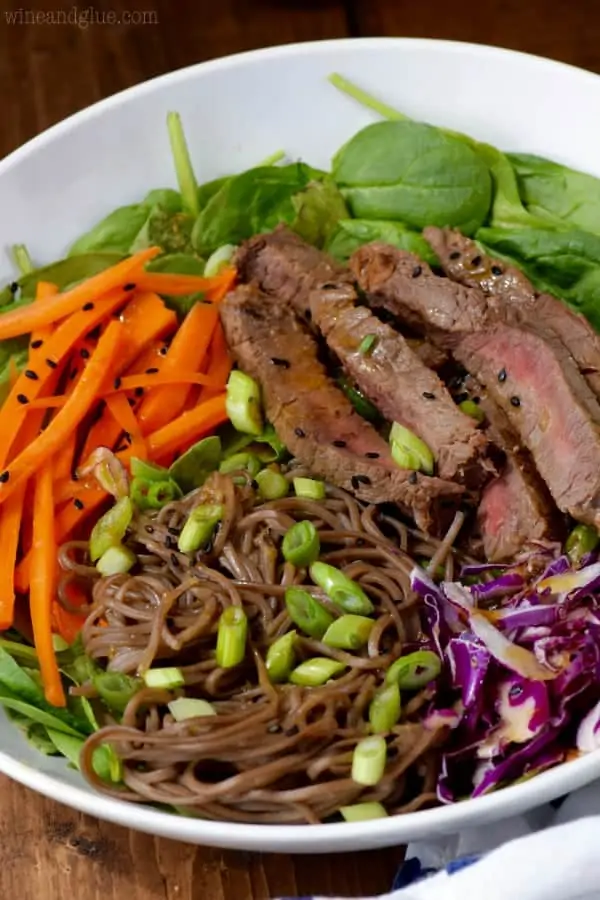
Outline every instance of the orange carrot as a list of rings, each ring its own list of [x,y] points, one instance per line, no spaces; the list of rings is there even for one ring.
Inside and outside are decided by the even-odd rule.
[[[31,332],[72,314],[91,305],[91,311],[95,302],[101,300],[105,295],[130,283],[135,284],[131,279],[137,279],[138,275],[143,272],[143,265],[159,253],[160,249],[156,247],[141,251],[98,274],[84,281],[70,290],[18,309],[7,312],[0,316],[0,340]]]
[[[99,341],[97,348],[68,401],[41,435],[12,461],[0,474],[0,504],[3,504],[19,485],[48,461],[71,435],[96,401],[109,375],[121,349],[124,327],[120,321],[113,321]]]
[[[197,303],[190,310],[174,337],[169,350],[158,370],[162,376],[182,371],[194,372],[201,368],[218,319],[217,307]],[[142,402],[138,414],[138,420],[143,433],[148,434],[165,425],[184,410],[189,389],[181,386],[163,386],[149,392]]]
[[[14,586],[14,571],[17,557],[25,493],[25,486],[21,486],[6,503],[0,517],[0,545],[2,549],[2,566],[0,566],[0,631],[12,627],[14,616],[15,591]]]
[[[232,367],[232,362],[222,325],[219,320],[214,331],[211,345],[207,370],[207,376],[214,379],[225,386]],[[218,391],[208,385],[200,391],[200,400],[203,401],[215,395]]]
[[[208,278],[201,276],[185,275],[151,272],[145,272],[137,278],[136,283],[139,289],[154,291],[159,294],[175,296],[183,296],[196,293],[202,293],[207,300],[213,300],[217,302],[222,299],[228,291],[232,288],[238,273],[234,268],[228,267],[216,276]]]
[[[9,451],[27,416],[27,403],[21,403],[24,396],[29,402],[45,395],[52,394],[60,374],[60,367],[65,361],[76,343],[86,332],[99,324],[104,318],[121,305],[127,295],[121,291],[115,293],[98,303],[93,311],[75,313],[58,326],[46,343],[44,358],[38,358],[34,368],[34,379],[27,375],[28,369],[21,373],[13,389],[0,409],[0,467],[4,467],[9,457]]]
[[[66,608],[55,599],[52,609],[52,619],[55,630],[71,645],[76,639],[86,619],[86,615],[77,611],[77,607],[84,607],[88,604],[89,599],[84,589],[77,582],[70,581],[65,584],[63,589],[70,607],[74,608]]]
[[[150,459],[158,461],[184,448],[227,420],[227,415],[225,407],[225,393],[222,393],[198,405],[195,409],[185,412],[168,424],[150,435],[147,440]]]
[[[133,364],[136,368],[149,346],[154,348],[157,340],[171,334],[177,326],[177,319],[175,315],[155,293],[144,293],[135,296],[127,308],[124,317],[127,333],[127,341],[113,373],[115,377],[120,377],[123,372],[127,372]],[[120,429],[111,415],[105,412],[90,430],[81,457],[85,461],[98,446],[113,447],[119,439]],[[136,371],[144,372],[147,366],[141,369]]]
[[[132,454],[139,458],[147,459],[147,450],[144,438],[138,421],[127,399],[123,393],[114,393],[109,395],[106,401],[107,407],[109,411],[119,426],[121,430],[130,436]]]
[[[19,371],[14,356],[11,356],[9,360],[8,367],[8,382],[9,390],[12,391],[19,377]]]
[[[33,365],[44,352],[44,344],[54,331],[54,325],[50,325],[35,330],[31,336],[29,354],[29,366]],[[59,288],[54,284],[49,282],[41,281],[36,284],[36,293],[35,297],[36,301],[42,301],[57,294]]]
[[[55,538],[55,523],[53,493],[53,472],[50,459],[37,472],[34,497],[33,534],[31,575],[30,586],[30,612],[34,637],[34,642],[38,656],[46,701],[55,706],[67,706],[52,640],[51,619],[51,612],[54,593],[57,562],[57,550]]]

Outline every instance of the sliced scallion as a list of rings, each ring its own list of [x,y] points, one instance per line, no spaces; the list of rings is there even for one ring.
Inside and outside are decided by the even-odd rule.
[[[129,497],[123,497],[97,521],[92,530],[89,542],[89,551],[92,562],[96,562],[110,548],[120,545],[133,518],[133,506]]]
[[[200,547],[208,542],[212,536],[216,527],[222,519],[224,512],[224,506],[216,504],[205,504],[197,507],[191,512],[183,527],[178,539],[178,550],[183,553],[192,553],[197,551]]]
[[[596,549],[600,541],[600,537],[596,528],[590,525],[580,524],[575,527],[570,533],[567,538],[565,546],[566,553],[574,564],[578,564],[586,554],[591,552]]]
[[[266,501],[281,499],[287,496],[289,492],[289,482],[280,472],[267,468],[260,471],[256,476],[256,480],[260,496]]]
[[[442,666],[439,656],[431,650],[419,650],[399,658],[391,665],[386,674],[386,681],[388,685],[395,684],[402,690],[418,690],[425,686],[439,676]]]
[[[387,747],[385,739],[378,735],[366,738],[359,742],[355,748],[352,761],[352,778],[356,783],[366,786],[376,786],[384,775],[387,758]]]
[[[347,614],[335,620],[328,628],[322,639],[323,643],[334,648],[350,650],[358,650],[367,643],[374,624],[373,620],[361,615]]]
[[[340,808],[339,812],[347,823],[359,822],[387,817],[388,813],[383,805],[377,802],[364,802]]]
[[[372,730],[375,734],[386,733],[390,731],[397,723],[400,717],[401,709],[401,697],[399,688],[396,682],[383,687],[376,693],[371,702],[369,709],[369,719]]]
[[[479,423],[484,422],[486,417],[485,414],[479,405],[470,399],[467,399],[458,404],[461,411]]]
[[[434,457],[426,443],[406,427],[394,422],[391,429],[389,439],[393,458],[400,465],[399,459],[403,451],[413,464],[402,467],[420,470],[427,474],[433,474],[434,468]],[[417,466],[413,465],[416,460]],[[396,455],[393,453],[396,448]]]
[[[296,631],[291,631],[278,638],[269,648],[266,657],[266,668],[270,680],[275,683],[286,681],[289,677],[295,662],[295,651]]]
[[[372,602],[360,586],[338,569],[331,565],[317,560],[310,566],[310,575],[313,580],[337,606],[345,612],[363,616],[368,615],[373,612],[374,608]]]
[[[318,532],[313,523],[307,519],[294,524],[285,534],[282,544],[282,552],[285,559],[296,566],[307,566],[317,560],[320,552],[320,541]]]
[[[358,352],[360,355],[367,356],[371,354],[375,348],[377,344],[378,339],[376,334],[367,334],[361,341],[358,347]]]
[[[321,686],[337,675],[341,674],[346,668],[345,664],[336,660],[326,657],[314,657],[303,662],[291,672],[289,680],[294,684],[302,686],[313,687]]]
[[[293,480],[294,489],[297,496],[304,499],[319,500],[324,499],[326,494],[325,489],[325,485],[323,481],[302,477],[295,477]]]
[[[221,462],[218,470],[223,474],[229,474],[240,471],[248,471],[252,477],[256,476],[262,468],[261,462],[256,454],[249,452],[240,452],[229,457]]]
[[[102,555],[96,564],[96,569],[102,576],[107,577],[119,574],[125,574],[136,564],[137,560],[136,554],[128,548],[122,545],[109,547]]]
[[[264,425],[261,404],[261,397],[259,385],[253,378],[238,370],[233,370],[229,377],[226,390],[226,412],[232,424],[237,431],[258,436],[262,434]]]
[[[163,668],[149,669],[143,674],[143,680],[147,687],[159,689],[172,690],[181,687],[185,684],[184,676],[180,669],[176,667],[167,667]]]
[[[290,587],[285,591],[285,600],[287,611],[295,625],[305,634],[318,639],[322,638],[334,620],[333,616],[316,600],[306,591],[300,588]]]
[[[240,664],[245,656],[248,625],[246,614],[240,606],[230,606],[224,610],[219,621],[217,637],[216,657],[217,665],[223,668],[231,668]]]
[[[140,679],[132,677],[120,672],[101,671],[94,674],[92,678],[93,684],[101,698],[109,708],[118,712],[123,712],[129,701],[140,688],[142,683]]]
[[[230,263],[238,247],[233,244],[224,244],[213,252],[209,257],[205,265],[204,274],[205,277],[214,277],[218,275],[220,271]]]
[[[216,711],[210,702],[199,698],[180,697],[168,703],[168,708],[175,721],[179,722],[194,718],[212,716],[216,716]]]

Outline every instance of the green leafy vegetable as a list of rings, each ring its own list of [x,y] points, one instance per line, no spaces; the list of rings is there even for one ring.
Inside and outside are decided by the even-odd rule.
[[[114,210],[74,242],[69,251],[69,257],[95,252],[117,252],[126,255],[148,218],[148,208],[143,204],[134,204],[120,207]]]
[[[563,232],[551,230],[531,229],[501,229],[481,228],[477,234],[477,240],[491,253],[513,262],[526,273],[538,290],[548,292],[565,300],[575,309],[586,316],[593,325],[600,330],[600,237],[590,233],[576,230]]]
[[[34,299],[37,282],[41,280],[50,282],[57,285],[60,290],[65,290],[81,281],[91,277],[119,262],[124,254],[117,252],[98,252],[69,257],[38,269],[17,279],[16,283],[19,288],[16,298],[8,285],[0,293],[0,312],[4,313],[14,308],[24,305]]]
[[[146,266],[147,271],[177,274],[194,275],[201,276],[205,274],[205,263],[203,259],[192,253],[169,253],[159,255],[149,262]],[[182,298],[175,298],[178,300]]]
[[[4,402],[10,390],[11,374],[12,369],[19,373],[26,367],[28,358],[28,338],[26,337],[5,340],[0,343],[0,405]]]
[[[346,262],[357,249],[366,243],[374,241],[381,241],[403,250],[413,253],[431,265],[438,265],[439,261],[428,243],[421,234],[411,230],[400,222],[371,219],[342,219],[338,223],[325,248],[329,253],[341,262]]]
[[[179,486],[183,492],[187,493],[204,484],[209,474],[218,468],[221,457],[221,441],[218,436],[214,435],[203,439],[194,445],[174,462],[169,470],[169,475]]]
[[[155,205],[147,214],[143,225],[128,248],[128,252],[134,253],[151,246],[159,246],[164,253],[173,254],[188,253],[191,249],[191,237],[195,219],[192,215],[182,212],[173,213],[159,205]]]
[[[192,166],[188,148],[184,133],[180,115],[175,112],[169,112],[167,118],[167,126],[175,168],[184,210],[195,218],[198,214],[200,208],[198,201],[198,186]]]
[[[152,208],[158,205],[171,214],[178,213],[183,211],[181,196],[179,192],[170,188],[163,188],[161,189],[152,189],[143,199],[142,204],[148,208]]]
[[[33,264],[29,253],[26,246],[23,244],[18,244],[13,247],[13,257],[16,265],[21,275],[25,275],[31,273],[35,268]]]
[[[396,220],[418,229],[431,225],[458,227],[466,234],[471,234],[486,220],[492,200],[492,185],[489,169],[482,157],[463,140],[428,125],[407,120],[376,123],[363,129],[340,149],[333,160],[333,176],[349,204],[353,215],[359,218]]]
[[[288,454],[285,446],[279,438],[271,425],[267,424],[262,434],[257,436],[239,433],[228,422],[220,431],[223,458],[226,459],[246,449],[252,451],[264,464],[283,460]]]
[[[192,243],[197,252],[203,255],[211,253],[224,244],[237,244],[257,233],[271,230],[278,224],[283,222],[320,241],[328,233],[336,216],[345,214],[341,196],[327,175],[303,163],[294,163],[286,166],[264,166],[251,169],[237,176],[226,179],[205,205],[196,222],[192,235]],[[321,188],[313,187],[318,182],[324,182]]]
[[[530,213],[546,219],[558,219],[576,229],[580,229],[600,235],[600,179],[533,155],[523,154],[509,154],[509,159],[516,173],[521,196]]]
[[[199,206],[200,210],[203,210],[210,200],[218,193],[221,188],[235,176],[223,176],[205,183],[199,186],[197,192]]]

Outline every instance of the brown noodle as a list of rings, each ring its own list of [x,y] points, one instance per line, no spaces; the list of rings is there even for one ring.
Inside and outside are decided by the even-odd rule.
[[[352,754],[357,742],[368,734],[368,706],[390,663],[415,642],[420,631],[418,601],[410,589],[409,576],[416,555],[445,564],[450,577],[455,562],[451,544],[460,523],[454,522],[446,541],[434,541],[373,506],[362,506],[344,491],[328,486],[326,499],[319,502],[293,497],[262,503],[249,483],[236,485],[230,476],[214,475],[202,488],[152,514],[137,517],[127,543],[139,555],[136,573],[100,578],[86,559],[86,544],[72,542],[62,547],[60,558],[65,575],[60,595],[65,600],[65,583],[72,579],[87,587],[93,602],[82,634],[87,654],[111,671],[135,674],[162,663],[180,667],[186,687],[174,692],[143,687],[132,697],[119,724],[107,718],[103,728],[88,738],[82,756],[83,775],[101,791],[126,800],[170,805],[205,818],[258,823],[322,822],[346,805],[368,801],[382,801],[391,815],[434,804],[441,731],[427,730],[419,720],[430,697],[425,689],[405,702],[402,717],[388,737],[388,761],[384,777],[375,787],[363,787],[351,779]],[[342,676],[318,688],[270,684],[264,662],[269,644],[293,627],[283,600],[286,586],[304,584],[336,616],[340,611],[311,583],[306,571],[285,562],[279,550],[284,533],[297,521],[311,519],[321,535],[321,558],[340,568],[360,584],[375,604],[375,626],[363,651],[345,652],[298,634],[298,661],[314,655],[333,657],[349,667]],[[222,610],[232,604],[243,606],[249,621],[249,652],[244,663],[233,669],[220,669],[215,660],[217,623]],[[226,512],[211,546],[194,555],[177,551],[177,537],[192,508],[206,502],[222,502]],[[93,750],[105,742],[112,745],[123,762],[125,787],[111,786],[98,778],[92,765]],[[179,694],[211,700],[217,715],[176,722],[165,704]]]

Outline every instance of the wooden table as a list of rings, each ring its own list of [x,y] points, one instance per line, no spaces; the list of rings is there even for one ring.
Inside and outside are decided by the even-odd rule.
[[[57,12],[74,8],[67,0],[31,1],[28,20],[37,11],[39,24],[19,24],[22,0],[1,0],[0,5],[0,157],[60,119],[108,95],[153,76],[212,57],[272,44],[359,35],[410,35],[492,43],[552,57],[600,72],[600,7],[597,0],[483,0],[465,0],[458,5],[438,0],[173,0],[95,0],[93,23],[57,24]],[[271,897],[318,893],[358,896],[386,891],[401,855],[401,850],[312,858],[221,852],[153,838],[97,821],[37,796],[4,778],[0,780],[0,895],[34,900],[118,900],[267,900]],[[82,18],[89,6],[78,7]]]

